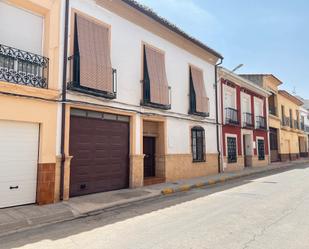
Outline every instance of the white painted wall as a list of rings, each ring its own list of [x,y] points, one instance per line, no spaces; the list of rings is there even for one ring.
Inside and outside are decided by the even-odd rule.
[[[162,38],[97,5],[93,0],[86,1],[82,0],[70,0],[70,7],[99,20],[111,26],[111,59],[113,68],[117,69],[118,77],[118,84],[117,99],[110,101],[78,96],[74,93],[68,94],[68,98],[86,101],[116,107],[135,110],[144,113],[150,113],[163,114],[169,116],[167,121],[168,147],[168,153],[190,153],[190,130],[189,126],[194,123],[205,127],[206,137],[207,153],[216,153],[216,128],[215,124],[208,124],[205,122],[214,123],[216,115],[215,96],[215,91],[214,87],[215,79],[215,66]],[[164,111],[156,109],[151,109],[140,106],[142,86],[140,82],[142,75],[142,42],[150,44],[165,52],[166,68],[168,83],[171,87],[172,91],[172,109],[168,111]],[[198,118],[188,115],[189,105],[189,63],[203,69],[206,91],[209,98],[210,108],[210,117],[202,120]],[[195,122],[188,120],[179,119],[179,117],[196,120]],[[71,36],[68,43],[71,44],[71,40]]]
[[[212,125],[202,124],[195,122],[183,120],[179,120],[171,118],[167,120],[167,150],[168,154],[187,154],[191,153],[191,128],[195,126],[200,126],[204,128],[205,132],[205,144],[207,153],[217,153],[217,149],[216,142],[217,139],[216,134],[216,126]]]
[[[0,44],[9,46],[30,52],[37,54],[42,55],[43,39],[43,24],[44,20],[42,16],[39,16],[30,12],[16,7],[12,5],[8,4],[4,0],[0,0]]]

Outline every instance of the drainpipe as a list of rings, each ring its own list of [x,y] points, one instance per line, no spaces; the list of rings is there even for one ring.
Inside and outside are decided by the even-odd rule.
[[[65,159],[66,157],[64,149],[65,139],[65,128],[66,106],[65,101],[66,103],[66,83],[67,69],[68,47],[68,32],[69,10],[69,0],[66,0],[65,5],[65,14],[64,35],[64,44],[63,65],[63,69],[62,90],[62,100],[61,98],[62,106],[61,128],[61,165],[60,186],[60,200],[63,200],[64,192],[64,179]]]
[[[216,127],[217,139],[217,143],[218,161],[218,173],[221,173],[221,154],[220,143],[219,126],[219,116],[218,99],[218,66],[222,64],[223,60],[223,58],[221,58],[219,64],[218,62],[215,66],[215,94],[216,112]]]

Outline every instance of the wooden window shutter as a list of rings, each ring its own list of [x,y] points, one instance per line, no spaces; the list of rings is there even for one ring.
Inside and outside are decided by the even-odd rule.
[[[167,79],[165,65],[165,58],[164,54],[148,46],[145,46],[145,50],[147,66],[150,83],[150,102],[158,104],[167,105],[169,105],[169,92]]]
[[[92,20],[86,18],[76,14],[77,35],[80,63],[80,85],[84,87],[107,92],[113,92],[112,70],[110,52],[110,41],[109,28]]]
[[[204,82],[203,71],[195,67],[191,66],[190,68],[191,72],[194,90],[196,98],[196,112],[205,113],[209,113],[209,100],[206,94],[206,92]]]

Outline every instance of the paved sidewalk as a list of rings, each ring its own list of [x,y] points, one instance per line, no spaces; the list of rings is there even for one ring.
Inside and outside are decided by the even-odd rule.
[[[302,164],[309,163],[309,160],[301,160],[291,163],[276,163],[266,167],[260,168],[249,168],[241,171],[230,173],[224,173],[216,175],[185,180],[168,183],[159,184],[136,189],[127,189],[72,198],[68,201],[43,206],[31,205],[2,209],[0,209],[0,237],[4,235],[31,228],[43,226],[49,224],[66,221],[91,215],[102,212],[107,209],[114,208],[157,197],[163,194],[170,194],[182,191],[187,191],[193,188],[197,188],[251,175],[293,167]]]

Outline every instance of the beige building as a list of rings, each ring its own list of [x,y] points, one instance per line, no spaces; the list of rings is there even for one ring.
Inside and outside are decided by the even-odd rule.
[[[5,207],[31,203],[37,203],[42,204],[51,203],[57,200],[55,180],[56,170],[56,160],[57,117],[59,93],[57,89],[59,89],[60,69],[59,57],[60,49],[60,22],[61,0],[9,0],[0,2],[0,90],[0,147],[0,208]]]

